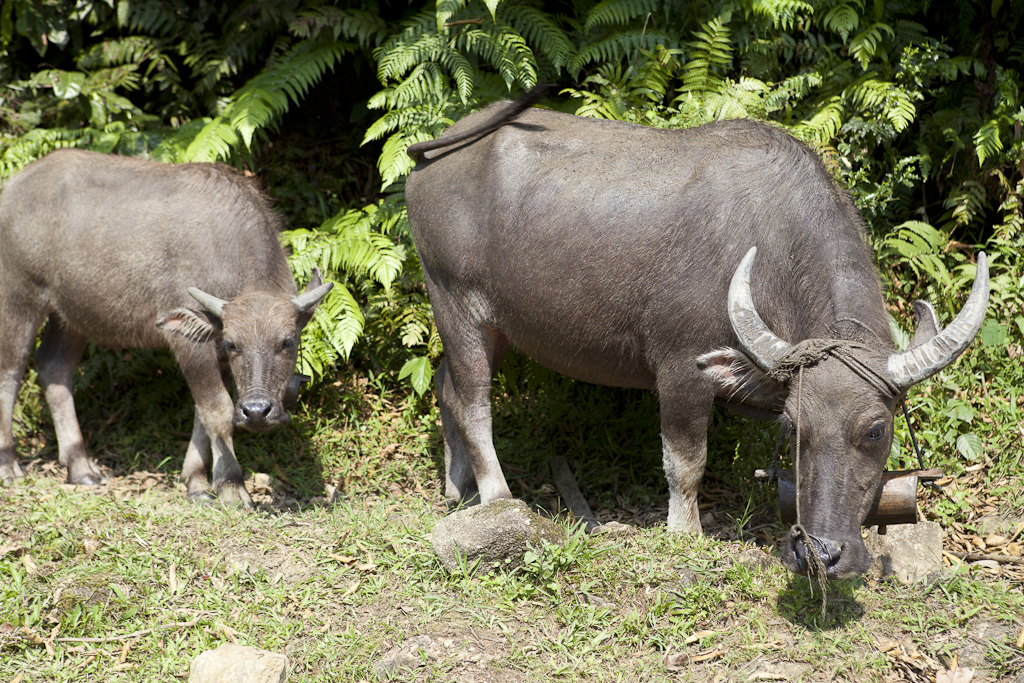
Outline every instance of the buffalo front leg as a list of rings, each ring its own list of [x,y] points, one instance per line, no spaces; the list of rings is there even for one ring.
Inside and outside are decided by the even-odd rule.
[[[488,503],[494,500],[512,498],[493,445],[490,397],[491,380],[509,348],[508,340],[498,331],[491,331],[478,340],[462,340],[446,345],[446,357],[439,368],[436,383],[445,443],[446,498],[453,503],[473,504],[477,495],[480,503]]]
[[[86,345],[85,338],[65,329],[55,317],[51,316],[42,340],[35,354],[36,370],[54,421],[59,451],[59,462],[67,468],[67,483],[82,485],[96,485],[106,482],[107,478],[86,451],[75,408],[73,393],[73,376]]]
[[[253,502],[245,486],[244,477],[233,450],[233,423],[234,405],[229,394],[212,343],[197,344],[184,339],[173,339],[171,345],[196,403],[196,420],[183,467],[182,478],[186,483],[189,499],[198,502],[210,501],[211,496],[205,485],[210,479],[210,487],[220,503],[226,506],[240,505],[251,509]]]
[[[204,504],[217,500],[210,490],[210,473],[213,468],[213,460],[211,440],[203,424],[197,406],[194,411],[194,422],[191,436],[182,470],[181,479],[186,485],[188,499],[199,504]]]
[[[702,532],[697,501],[697,494],[704,472],[707,450],[707,432],[713,398],[709,393],[706,401],[702,401],[698,391],[686,392],[675,386],[668,387],[660,386],[659,391],[663,448],[663,465],[669,488],[668,530],[674,532],[685,532],[698,534]]]

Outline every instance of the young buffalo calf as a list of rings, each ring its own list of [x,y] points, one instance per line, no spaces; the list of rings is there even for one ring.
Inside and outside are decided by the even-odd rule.
[[[60,462],[68,468],[68,483],[100,484],[105,477],[85,451],[72,397],[72,376],[88,339],[113,349],[171,347],[196,402],[195,421],[182,472],[190,500],[211,500],[211,488],[222,503],[252,504],[232,447],[233,426],[261,432],[289,419],[282,403],[296,364],[298,338],[321,298],[332,288],[316,272],[303,293],[299,295],[278,237],[281,223],[257,188],[226,166],[205,164],[172,165],[76,150],[60,150],[33,163],[7,182],[0,196],[0,480],[8,482],[23,475],[15,455],[12,428],[13,408],[37,330],[45,319],[49,322],[35,357],[38,375],[55,422]],[[233,405],[227,385],[233,379],[238,399]]]

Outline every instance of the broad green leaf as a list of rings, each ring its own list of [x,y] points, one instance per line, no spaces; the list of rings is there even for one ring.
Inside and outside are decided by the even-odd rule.
[[[972,423],[974,416],[974,412],[971,407],[964,403],[957,401],[950,403],[945,412],[947,417],[967,423]]]
[[[985,321],[980,331],[979,335],[983,344],[987,346],[1005,346],[1009,340],[1009,336],[1006,328],[995,320],[990,319]]]
[[[409,378],[411,384],[418,395],[422,395],[429,389],[431,380],[433,375],[433,370],[429,358],[424,356],[411,359],[404,364],[399,374],[399,380]]]
[[[53,81],[53,91],[56,96],[66,100],[74,98],[81,94],[83,86],[85,82],[85,74],[81,72],[71,71],[64,71],[54,70],[53,72],[56,77]]]
[[[970,461],[976,461],[982,456],[984,449],[982,439],[974,432],[965,434],[959,436],[956,443],[957,449],[963,457]]]

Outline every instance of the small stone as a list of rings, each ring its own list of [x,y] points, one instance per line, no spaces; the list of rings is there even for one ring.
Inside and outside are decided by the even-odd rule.
[[[599,536],[627,536],[636,533],[636,528],[616,521],[612,521],[596,527],[589,531],[590,535]]]
[[[436,524],[431,536],[434,551],[448,570],[453,573],[461,571],[460,561],[468,568],[479,560],[478,570],[485,573],[500,567],[514,569],[522,564],[522,558],[529,547],[540,548],[543,541],[564,546],[567,535],[561,526],[532,512],[528,505],[522,501],[502,499],[487,504],[470,507],[451,514]]]
[[[994,534],[1012,537],[1024,527],[1024,517],[1019,513],[1015,514],[1010,512],[993,512],[977,519],[973,523],[977,530],[978,534],[985,536]]]
[[[286,655],[232,643],[223,643],[218,648],[201,653],[192,661],[188,683],[284,683],[287,677],[288,664]]]
[[[404,671],[411,671],[422,665],[422,660],[418,657],[410,653],[404,652],[399,653],[386,657],[374,664],[373,668],[379,677],[390,680]]]
[[[970,566],[979,568],[988,571],[988,572],[998,574],[1000,571],[1000,566],[999,562],[992,560],[979,560],[981,561],[972,562]]]
[[[750,548],[736,555],[732,562],[738,565],[745,565],[754,568],[766,568],[779,563],[779,559],[776,557],[758,549]]]

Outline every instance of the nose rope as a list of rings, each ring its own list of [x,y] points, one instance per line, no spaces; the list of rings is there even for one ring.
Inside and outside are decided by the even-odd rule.
[[[797,400],[798,404],[796,424],[796,444],[794,460],[794,488],[796,495],[796,523],[791,527],[790,534],[794,544],[803,542],[808,569],[809,586],[813,597],[813,584],[810,579],[816,579],[822,595],[821,617],[825,616],[827,604],[826,581],[827,570],[817,551],[818,543],[825,549],[824,544],[806,531],[802,524],[799,481],[800,439],[800,430],[802,407],[802,383],[803,365],[799,365],[798,373]]]

